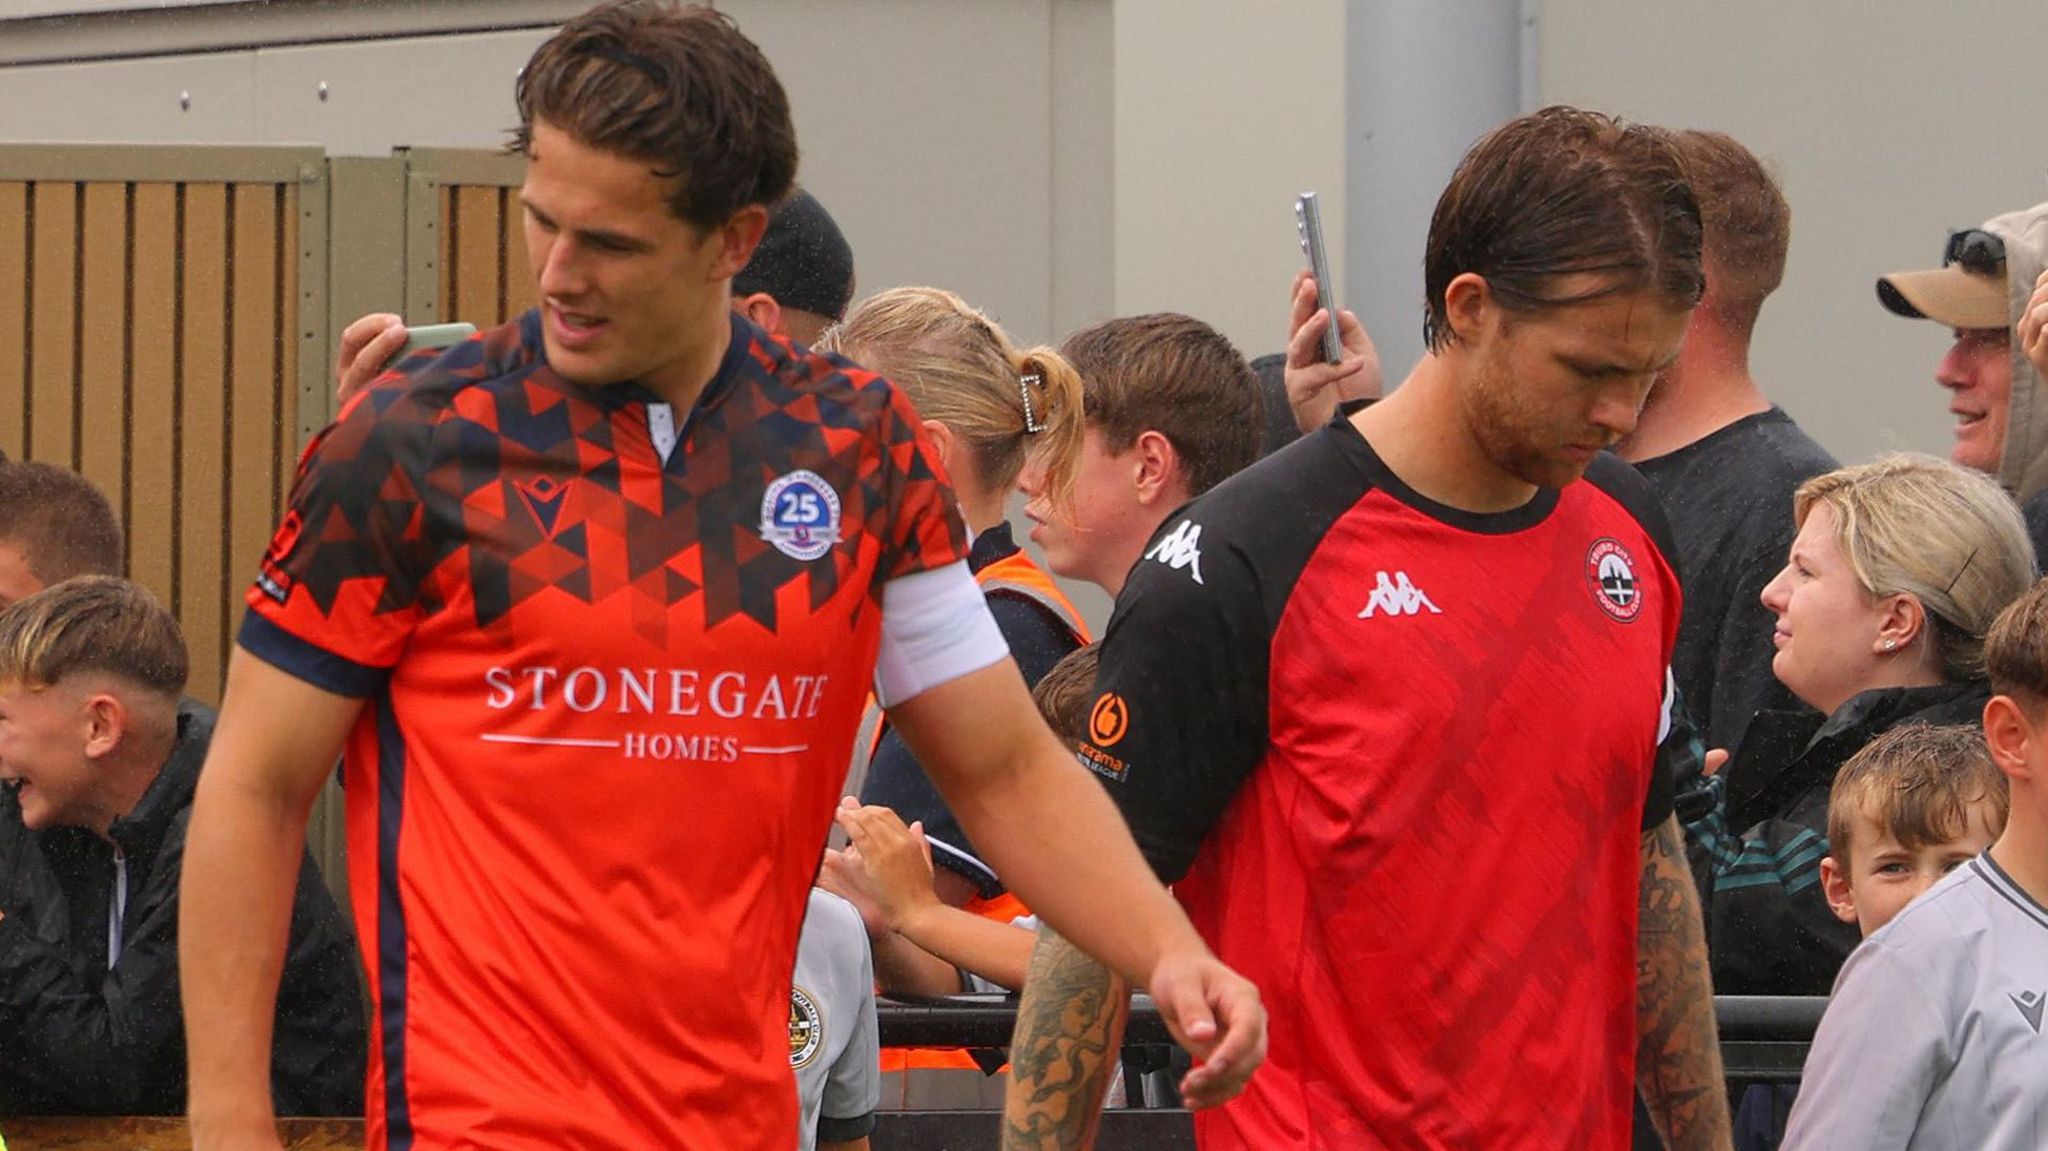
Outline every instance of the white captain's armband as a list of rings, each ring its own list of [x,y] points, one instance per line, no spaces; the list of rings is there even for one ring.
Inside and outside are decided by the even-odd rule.
[[[875,694],[882,707],[893,707],[924,692],[1009,657],[1008,648],[965,561],[893,579],[883,585],[882,630],[875,674]]]

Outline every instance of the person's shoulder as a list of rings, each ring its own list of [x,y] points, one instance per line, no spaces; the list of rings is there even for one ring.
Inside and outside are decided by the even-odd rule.
[[[1649,536],[1670,568],[1676,572],[1679,565],[1679,553],[1663,505],[1651,483],[1639,470],[1611,452],[1603,452],[1595,456],[1584,475],[1582,483],[1613,501]]]
[[[745,355],[753,370],[778,393],[785,409],[791,397],[807,397],[816,405],[817,419],[827,424],[842,425],[873,421],[897,403],[909,408],[909,401],[892,381],[836,352],[822,351],[770,333],[735,315],[734,339],[745,341]]]
[[[1978,870],[1980,862],[1975,860],[1958,867],[1909,904],[1865,941],[1865,946],[1894,956],[1907,969],[1926,974],[1932,981],[1940,972],[1979,958],[2000,894]]]
[[[814,885],[810,891],[803,931],[806,940],[816,937],[822,940],[842,941],[857,936],[865,936],[865,927],[858,911],[848,900]]]
[[[479,332],[468,339],[445,348],[422,350],[397,361],[344,405],[344,415],[357,404],[365,404],[382,419],[395,422],[434,423],[445,417],[459,396],[474,389],[501,386],[524,379],[544,363],[536,312],[528,312],[498,327]]]
[[[1791,486],[1840,467],[1835,457],[1816,441],[1784,410],[1773,406],[1755,426],[1754,439],[1760,449],[1752,454],[1758,467]]]

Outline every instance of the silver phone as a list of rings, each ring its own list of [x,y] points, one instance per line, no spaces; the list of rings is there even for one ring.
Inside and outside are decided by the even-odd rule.
[[[1322,228],[1317,194],[1311,191],[1299,194],[1295,203],[1297,229],[1303,253],[1307,257],[1317,288],[1319,307],[1329,313],[1330,321],[1322,337],[1324,355],[1327,362],[1336,363],[1342,360],[1342,347],[1338,331],[1335,293]]]
[[[395,356],[394,360],[401,358],[423,349],[442,348],[461,343],[475,334],[477,330],[474,324],[463,322],[408,328],[408,339]]]

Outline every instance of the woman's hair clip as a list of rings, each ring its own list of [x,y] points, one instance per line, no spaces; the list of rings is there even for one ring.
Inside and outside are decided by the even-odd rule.
[[[1047,430],[1047,425],[1037,416],[1032,393],[1033,389],[1043,385],[1043,377],[1036,372],[1022,374],[1019,380],[1025,418],[1025,431],[1029,434],[1037,434]]]

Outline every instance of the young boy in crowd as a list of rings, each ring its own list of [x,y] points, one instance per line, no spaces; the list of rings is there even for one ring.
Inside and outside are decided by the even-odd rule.
[[[1985,709],[1984,726],[1990,757],[2010,782],[2009,819],[1990,850],[1950,873],[1868,938],[1844,966],[1805,1067],[1805,1079],[1784,1146],[1791,1151],[1971,1148],[1975,1151],[2034,1151],[2048,1134],[2048,1043],[2041,1035],[2043,1008],[2048,1005],[2048,806],[2048,583],[2040,583],[2002,614],[1987,639],[1986,662],[1994,696]],[[1850,878],[1855,878],[1857,851],[1850,831]]]
[[[2004,829],[2009,811],[2008,784],[1993,761],[1981,730],[1972,726],[1910,724],[1882,734],[1843,765],[1831,789],[1828,818],[1830,854],[1821,862],[1821,877],[1829,906],[1841,921],[1858,926],[1865,939],[1890,922],[1909,902],[1990,846]]]

